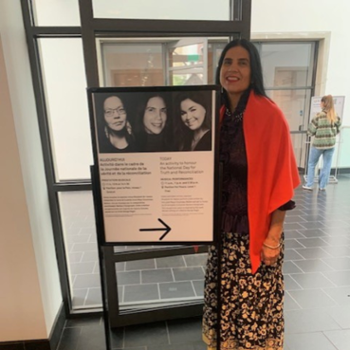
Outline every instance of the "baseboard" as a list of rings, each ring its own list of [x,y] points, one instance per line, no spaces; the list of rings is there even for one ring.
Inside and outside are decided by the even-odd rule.
[[[8,342],[0,342],[0,350],[56,350],[63,330],[66,318],[65,310],[63,303],[62,303],[53,325],[49,339],[43,339],[31,340]]]

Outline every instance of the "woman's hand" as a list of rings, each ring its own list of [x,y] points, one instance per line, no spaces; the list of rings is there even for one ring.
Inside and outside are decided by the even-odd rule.
[[[268,266],[274,265],[277,261],[281,252],[281,247],[279,242],[276,243],[276,240],[271,240],[273,239],[266,238],[263,244],[261,254],[261,260]]]

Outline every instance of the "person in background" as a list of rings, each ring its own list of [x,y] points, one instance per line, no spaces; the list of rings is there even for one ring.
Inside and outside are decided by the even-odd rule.
[[[170,137],[171,119],[168,115],[169,113],[165,96],[159,93],[155,93],[153,94],[147,94],[139,110],[137,124],[135,125],[136,129],[136,138],[138,146],[137,146],[140,152],[162,152],[171,151],[173,147],[172,144],[172,138]]]
[[[106,98],[103,103],[103,114],[102,131],[99,138],[100,150],[101,153],[108,153],[131,152],[135,151],[135,146],[130,123],[128,122],[127,113],[122,100],[119,96],[114,95]]]
[[[217,350],[217,312],[221,312],[220,335],[221,350],[270,349],[268,350],[283,350],[284,328],[283,308],[284,288],[282,270],[284,243],[283,226],[285,211],[295,207],[295,203],[291,200],[295,189],[300,181],[290,137],[287,121],[276,104],[267,97],[264,89],[261,64],[258,52],[253,44],[243,39],[237,39],[227,44],[222,52],[217,69],[217,81],[222,87],[222,106],[220,112],[221,123],[220,134],[220,161],[223,165],[220,239],[221,247],[220,304],[217,299],[218,269],[218,259],[216,246],[209,247],[209,251],[205,279],[203,326],[203,339],[207,345],[207,350]]]
[[[305,190],[312,191],[313,187],[315,172],[315,168],[321,156],[323,157],[323,166],[320,171],[319,182],[319,190],[324,191],[328,183],[331,170],[332,160],[335,148],[336,136],[339,133],[341,124],[340,118],[336,114],[332,95],[322,96],[321,103],[321,107],[322,111],[313,118],[308,128],[308,136],[315,136],[311,146],[308,163],[307,178],[306,184],[301,187]]]
[[[211,104],[211,99],[202,92],[186,92],[179,95],[176,100],[178,108],[177,115],[177,131],[176,136],[178,143],[178,149],[181,151],[206,151],[211,150],[212,137],[211,132],[211,124],[212,120],[210,104]]]

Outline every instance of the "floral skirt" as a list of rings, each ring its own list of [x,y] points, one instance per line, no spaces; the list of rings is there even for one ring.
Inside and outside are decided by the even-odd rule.
[[[282,272],[283,254],[283,244],[280,256],[276,264],[272,266],[268,266],[262,263],[257,272],[253,275],[251,271],[251,265],[249,255],[249,234],[223,233],[222,242],[221,289],[221,346],[221,350],[283,350],[284,328],[283,308],[284,292],[284,285]],[[216,350],[217,324],[217,252],[215,246],[211,246],[209,250],[205,280],[203,327],[203,339],[207,345],[209,350]]]

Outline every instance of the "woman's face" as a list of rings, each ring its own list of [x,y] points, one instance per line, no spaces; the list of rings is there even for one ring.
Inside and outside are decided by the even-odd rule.
[[[108,98],[107,98],[104,103],[104,117],[107,124],[109,128],[115,131],[120,131],[125,127],[126,123],[127,115],[122,102],[117,96],[112,96]]]
[[[228,50],[224,58],[220,71],[220,83],[222,87],[226,90],[229,95],[241,95],[249,87],[251,80],[251,76],[250,59],[248,51],[244,48],[240,46],[236,46]]]
[[[190,129],[194,131],[200,129],[205,119],[206,114],[206,110],[205,109],[202,105],[195,102],[190,99],[187,99],[182,101],[180,105],[181,111],[181,116],[182,120],[186,126]]]
[[[167,111],[166,106],[164,100],[160,97],[154,97],[149,99],[145,109],[143,120],[145,131],[149,134],[160,134],[164,128],[166,123],[167,117]]]

